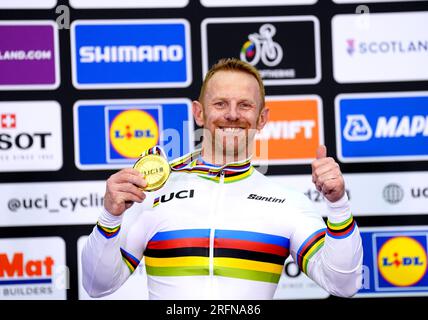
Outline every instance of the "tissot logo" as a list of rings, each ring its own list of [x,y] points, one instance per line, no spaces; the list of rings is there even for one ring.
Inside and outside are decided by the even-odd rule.
[[[154,207],[158,206],[161,203],[165,203],[174,199],[182,199],[193,198],[194,196],[195,190],[193,189],[189,189],[191,190],[184,190],[176,192],[172,192],[168,194],[162,195],[154,199],[153,206]]]
[[[6,114],[1,114],[1,118],[0,116],[1,122],[1,128],[4,129],[12,128],[16,128],[16,114],[12,113],[8,113]]]
[[[23,171],[58,170],[62,165],[61,113],[60,106],[56,101],[39,101],[37,102],[0,102],[0,171]]]
[[[270,196],[264,196],[255,194],[252,194],[248,195],[247,199],[263,201],[275,203],[284,203],[286,199],[284,198],[278,198]]]

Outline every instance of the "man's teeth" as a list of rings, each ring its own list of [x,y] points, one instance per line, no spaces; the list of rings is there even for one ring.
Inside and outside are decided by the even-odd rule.
[[[240,128],[222,128],[223,132],[234,133],[238,133],[242,131],[244,129]]]

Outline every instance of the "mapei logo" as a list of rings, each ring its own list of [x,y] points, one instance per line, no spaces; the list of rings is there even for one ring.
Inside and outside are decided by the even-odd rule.
[[[80,20],[73,22],[71,30],[73,82],[75,87],[81,89],[104,88],[148,88],[187,87],[191,82],[191,66],[190,27],[186,19],[174,19],[154,20]]]
[[[378,272],[377,279],[377,285],[380,289],[397,287],[401,288],[408,287],[418,287],[427,285],[427,240],[426,236],[414,236],[399,235],[395,236],[376,236],[377,258],[377,266]]]
[[[54,261],[51,256],[47,256],[39,260],[26,260],[23,252],[18,252],[11,255],[0,253],[0,286],[22,284],[33,284],[52,283]]]
[[[348,115],[346,118],[346,122],[343,134],[345,138],[349,141],[366,141],[372,138],[372,130],[365,116],[361,114],[359,115]]]
[[[152,147],[158,144],[161,128],[159,128],[160,121],[160,112],[159,107],[148,108],[142,109],[105,109],[108,114],[109,128],[108,136],[109,140],[109,153],[108,157],[110,160],[125,159],[134,159],[140,156],[143,151]]]
[[[191,101],[187,99],[175,98],[173,99],[119,100],[86,100],[77,101],[74,106],[75,163],[78,168],[83,170],[104,169],[117,169],[127,167],[132,167],[136,160],[144,151],[157,145],[162,146],[169,161],[193,150],[194,137],[193,119],[191,115]]]
[[[428,111],[428,92],[405,92],[401,93],[355,94],[347,94],[339,95],[336,99],[336,124],[338,157],[343,162],[386,161],[419,160],[424,160],[428,159]]]
[[[153,208],[158,206],[161,203],[165,203],[170,201],[174,199],[182,199],[193,198],[194,196],[195,190],[193,189],[189,189],[191,190],[184,190],[176,192],[172,192],[168,194],[162,195],[158,197],[155,198],[153,202]]]

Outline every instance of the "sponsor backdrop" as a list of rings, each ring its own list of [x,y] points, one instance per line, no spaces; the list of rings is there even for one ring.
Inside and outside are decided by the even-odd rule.
[[[204,73],[221,57],[236,57],[259,68],[266,87],[267,103],[271,110],[270,122],[256,137],[257,155],[255,159],[258,169],[285,186],[293,186],[307,196],[325,217],[327,212],[324,199],[311,183],[311,164],[318,144],[327,144],[329,155],[338,159],[345,177],[354,215],[361,228],[364,248],[364,285],[353,301],[366,301],[374,297],[386,306],[393,297],[428,296],[427,250],[428,239],[428,1],[366,1],[364,5],[352,0],[239,0],[69,0],[0,0],[0,299],[89,299],[81,284],[80,251],[102,208],[106,179],[119,169],[131,166],[142,151],[154,145],[163,145],[169,160],[193,150],[201,141],[191,114],[191,101],[197,97]],[[274,298],[296,300],[335,299],[302,274],[292,260],[287,260]],[[145,270],[143,262],[124,287],[106,299],[147,299]],[[138,212],[127,212],[130,222]]]

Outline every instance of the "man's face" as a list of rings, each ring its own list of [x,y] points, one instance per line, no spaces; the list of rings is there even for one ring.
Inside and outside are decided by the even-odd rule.
[[[202,101],[193,103],[193,111],[195,118],[197,124],[205,128],[208,132],[204,132],[204,143],[209,143],[212,148],[216,148],[215,154],[225,154],[237,156],[247,152],[251,154],[255,133],[263,128],[267,120],[267,116],[268,110],[261,106],[260,88],[256,79],[251,75],[243,72],[235,71],[219,71],[212,76],[207,84],[205,94]],[[205,144],[206,147],[210,146]]]

